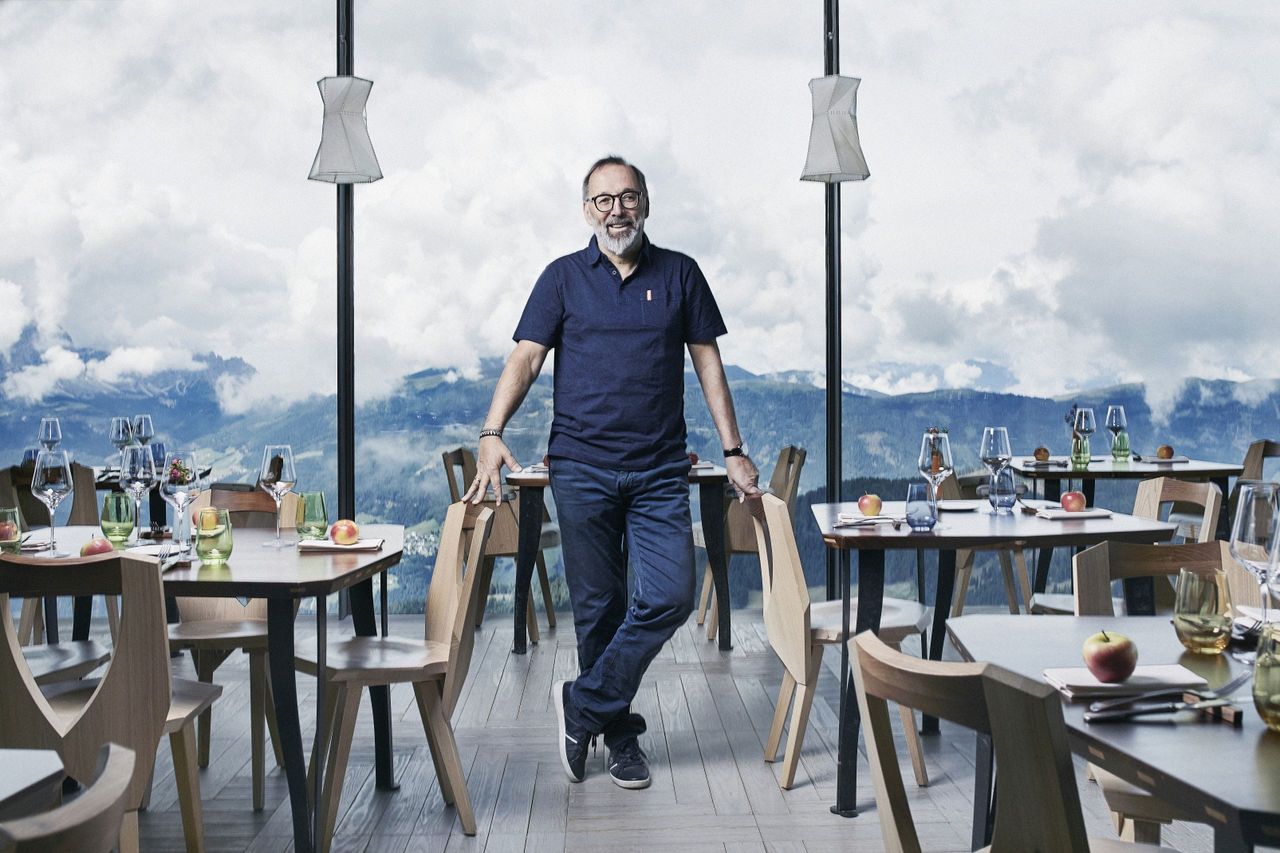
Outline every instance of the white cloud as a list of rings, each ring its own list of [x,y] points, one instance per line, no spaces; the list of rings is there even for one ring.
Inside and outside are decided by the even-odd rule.
[[[1157,400],[1186,377],[1275,376],[1267,318],[1277,314],[1280,128],[1280,17],[1267,4],[1084,0],[1083,4],[877,2],[845,15],[843,71],[862,77],[858,120],[873,178],[842,187],[846,380],[889,393],[1000,380],[1009,391],[1049,395],[1114,381],[1148,381]],[[755,372],[823,369],[824,307],[822,188],[798,180],[808,133],[808,78],[821,72],[821,8],[758,0],[734,8],[659,0],[631,10],[543,0],[535,13],[494,0],[453,5],[386,0],[360,8],[356,72],[374,80],[368,122],[386,179],[356,189],[357,393],[385,394],[403,374],[433,366],[473,370],[482,357],[504,356],[530,284],[548,261],[587,242],[576,198],[583,168],[603,152],[623,153],[647,170],[653,192],[652,239],[697,257],[713,284],[732,333],[721,342],[726,359]],[[121,0],[111,3],[0,3],[6,62],[0,72],[1,299],[0,350],[11,348],[24,320],[109,354],[90,373],[112,377],[208,351],[244,358],[258,374],[223,390],[224,404],[239,411],[265,396],[327,394],[334,390],[334,188],[304,180],[319,138],[320,100],[314,80],[333,72],[333,20],[293,5],[236,0]],[[66,371],[87,369],[55,360],[5,378],[5,388],[37,396]]]

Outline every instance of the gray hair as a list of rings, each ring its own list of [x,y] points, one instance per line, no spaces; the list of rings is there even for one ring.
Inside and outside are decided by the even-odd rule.
[[[605,166],[610,165],[622,166],[632,170],[639,184],[639,191],[648,199],[647,184],[644,174],[640,169],[619,156],[609,155],[598,160],[591,166],[583,180],[582,189],[583,201],[586,202],[590,178],[596,171]]]

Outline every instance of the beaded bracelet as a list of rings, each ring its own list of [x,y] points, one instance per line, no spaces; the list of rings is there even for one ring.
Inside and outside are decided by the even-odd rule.
[[[490,437],[495,437],[502,438],[503,432],[501,429],[482,429],[479,434],[479,438]]]

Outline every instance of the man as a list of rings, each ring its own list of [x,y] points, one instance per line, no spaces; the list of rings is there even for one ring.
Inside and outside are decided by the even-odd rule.
[[[725,451],[727,474],[740,498],[758,494],[758,472],[744,450],[715,338],[727,332],[705,279],[690,257],[652,245],[643,232],[650,205],[644,174],[619,157],[607,157],[592,165],[583,183],[583,213],[595,234],[586,249],[553,261],[537,280],[514,335],[516,346],[501,374],[479,441],[477,477],[464,497],[480,503],[489,488],[501,496],[501,466],[522,470],[502,439],[502,430],[537,377],[549,350],[555,349],[554,414],[548,449],[550,479],[561,530],[561,543],[578,644],[579,678],[554,685],[561,759],[572,782],[583,780],[589,741],[601,733],[609,751],[609,771],[614,782],[625,788],[645,788],[650,782],[647,760],[637,741],[646,723],[629,709],[648,664],[694,608],[695,582],[683,399],[684,352],[687,347]],[[627,559],[634,569],[634,602],[627,606]]]

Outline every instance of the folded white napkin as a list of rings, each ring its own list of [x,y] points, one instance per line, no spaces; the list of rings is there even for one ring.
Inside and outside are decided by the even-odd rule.
[[[1137,694],[1156,690],[1173,688],[1202,689],[1207,687],[1207,681],[1179,664],[1138,666],[1129,678],[1119,683],[1102,683],[1085,667],[1046,668],[1043,673],[1043,679],[1069,699],[1101,696]]]
[[[297,546],[300,551],[339,551],[356,550],[365,551],[381,549],[384,542],[383,538],[369,539],[360,539],[355,543],[348,545],[339,544],[325,538],[310,540],[299,540]]]
[[[843,526],[868,524],[869,525],[893,521],[893,517],[884,515],[866,516],[861,514],[847,513],[839,513],[837,517],[837,524]]]
[[[1263,620],[1263,613],[1261,608],[1245,605],[1234,605],[1239,618],[1255,623],[1261,623]],[[1280,621],[1280,611],[1274,610],[1268,610],[1266,622],[1275,622]]]
[[[1069,463],[1065,460],[1061,459],[1037,460],[1034,458],[1031,457],[1020,460],[1020,463],[1025,466],[1032,467],[1067,467]]]
[[[1089,518],[1096,518],[1111,517],[1112,511],[1102,508],[1091,508],[1079,511],[1069,511],[1059,508],[1047,507],[1036,511],[1036,517],[1052,520],[1075,520]]]
[[[1163,464],[1186,463],[1190,461],[1189,457],[1181,456],[1176,456],[1168,458],[1160,458],[1154,454],[1133,454],[1134,461],[1156,464]]]
[[[700,460],[700,461],[691,465],[691,468],[705,469],[706,468],[714,468],[714,463],[708,460]]]

